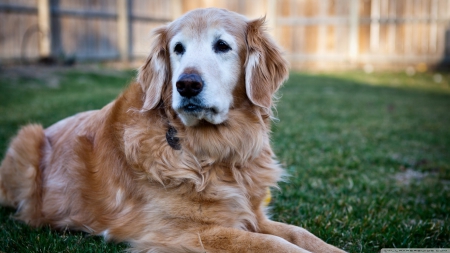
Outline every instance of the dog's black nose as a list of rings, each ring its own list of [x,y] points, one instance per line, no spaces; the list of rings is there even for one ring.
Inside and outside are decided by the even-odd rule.
[[[176,83],[177,90],[181,96],[189,98],[197,95],[202,91],[203,87],[203,82],[201,78],[198,74],[192,73],[194,74],[182,74],[179,79]]]

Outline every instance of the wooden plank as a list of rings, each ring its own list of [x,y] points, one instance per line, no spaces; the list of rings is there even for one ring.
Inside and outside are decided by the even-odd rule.
[[[277,25],[334,25],[332,24],[341,25],[350,24],[348,17],[336,16],[338,17],[277,17]],[[438,17],[440,18],[428,17],[381,17],[377,18],[363,17],[359,17],[359,24],[369,24],[375,22],[381,24],[396,24],[409,23],[413,24],[422,23],[432,23],[430,22],[439,23],[446,23],[450,21],[450,18]]]
[[[445,47],[444,51],[447,57],[450,58],[450,30],[448,27],[447,30],[445,31],[444,42],[445,44],[444,49]],[[447,1],[446,16],[446,17],[450,19],[450,1]]]
[[[277,5],[276,0],[265,0],[267,1],[266,5],[267,5],[266,24],[268,28],[268,31],[271,36],[276,37],[276,29],[275,29],[277,25]]]
[[[348,45],[349,45],[348,41],[349,39],[347,35],[348,33],[349,28],[348,23],[348,7],[347,0],[336,0],[335,3],[335,12],[336,17],[343,17],[347,21],[340,24],[336,23],[334,27],[335,27],[335,33],[333,38],[335,42],[336,46],[334,51],[336,52],[340,52],[346,54],[348,51]]]
[[[395,24],[390,24],[388,29],[387,42],[388,49],[387,53],[391,54],[395,52],[396,50],[396,35],[397,25]],[[388,13],[384,13],[387,14],[389,18],[396,18],[397,2],[397,0],[393,0],[389,1]]]
[[[395,18],[390,17],[370,18],[365,18],[363,17],[359,20],[361,24],[369,24],[373,22],[377,22],[381,24],[403,24],[405,23],[410,24],[431,23],[446,23],[450,21],[450,18],[438,17],[440,18],[428,17],[416,17],[410,16],[412,17],[393,17]],[[411,15],[413,15],[412,12]]]
[[[379,27],[379,31],[378,48],[376,51],[376,54],[383,54],[387,53],[387,33],[389,25],[390,24],[379,24],[378,22]],[[390,0],[380,0],[379,11],[380,9],[380,17],[388,17],[388,1]]]
[[[117,12],[118,20],[117,18],[118,36],[118,44],[120,57],[121,61],[125,63],[129,62],[130,58],[130,48],[129,39],[130,33],[129,29],[130,25],[129,12],[129,4],[128,0],[117,0]]]
[[[403,39],[404,45],[404,49],[403,53],[406,54],[413,54],[412,45],[412,32],[410,23],[405,22],[404,27]],[[412,8],[411,1],[407,1],[405,2],[404,3],[404,9],[403,18],[405,15],[405,13],[412,13]]]
[[[370,34],[370,52],[374,52],[378,51],[380,38],[379,39],[380,33],[380,26],[379,21],[381,17],[380,16],[380,0],[372,0],[371,3],[371,13]]]
[[[295,26],[291,28],[292,32],[291,40],[292,42],[292,47],[290,51],[290,53],[294,53],[301,52],[302,46],[302,45],[304,41],[302,38],[303,32],[303,26]],[[291,11],[291,17],[296,18],[298,18],[299,14],[299,7],[298,9],[299,2],[294,0],[289,0],[289,4]],[[278,23],[278,18],[277,21]]]
[[[39,39],[39,56],[42,58],[51,57],[51,20],[50,5],[49,0],[38,0],[37,3],[38,15]]]
[[[108,19],[114,19],[118,18],[118,14],[114,12],[106,11],[91,10],[81,9],[68,9],[64,8],[52,7],[51,10],[53,15],[73,16],[74,17],[93,19],[97,18]],[[120,0],[117,1],[120,2]]]
[[[430,52],[428,53],[436,54],[437,52],[437,39],[438,35],[437,32],[438,26],[436,22],[431,23],[430,32],[429,37],[430,35],[429,48]],[[439,3],[437,0],[433,0],[431,4],[431,14],[430,12],[431,17],[438,18],[439,13],[438,12],[439,7]]]
[[[336,16],[334,17],[278,17],[276,21],[277,26],[278,25],[330,25],[342,25],[349,24],[349,17]]]
[[[423,23],[425,24],[421,24],[422,28],[422,32],[421,33],[422,37],[420,41],[419,50],[420,54],[426,54],[428,51],[429,41],[430,37],[425,35],[429,34],[429,27],[430,27],[429,23]],[[421,0],[419,5],[418,8],[420,10],[421,16],[425,18],[429,18],[429,12],[428,8],[429,6],[428,4],[430,3],[429,0],[425,1]]]
[[[327,26],[324,24],[320,24],[322,25],[318,26],[318,30],[317,37],[318,35],[317,42],[318,42],[317,47],[317,52],[319,53],[323,53],[326,51],[327,33]],[[329,1],[327,0],[323,0],[319,2],[319,9],[318,11],[319,17],[325,17],[328,15]]]
[[[118,19],[118,12],[106,11],[91,10],[79,9],[68,9],[64,8],[52,7],[52,14],[55,15],[71,16],[75,17],[91,19],[99,19],[97,18],[106,19]],[[146,22],[168,22],[173,19],[167,18],[157,18],[149,16],[139,15],[130,15],[130,19]],[[123,0],[118,0],[118,3]]]
[[[130,18],[133,21],[149,22],[160,23],[169,22],[173,20],[170,18],[157,18],[146,16],[131,15]],[[175,18],[175,14],[173,14],[174,16]],[[178,15],[177,17],[179,17]]]
[[[37,13],[37,7],[25,6],[14,4],[6,4],[0,3],[0,12],[12,12],[25,13],[29,13],[33,14]]]
[[[171,3],[172,7],[172,11],[171,15],[173,21],[174,20],[181,16],[183,11],[182,0],[172,0]]]
[[[441,55],[430,56],[428,55],[394,55],[372,54],[360,54],[357,62],[359,63],[363,62],[382,63],[418,63],[425,62],[434,63],[438,63],[442,61],[450,60]],[[338,53],[329,54],[309,54],[291,54],[286,57],[290,60],[299,61],[322,61],[347,62],[347,59]]]
[[[349,25],[349,54],[348,54],[351,61],[355,61],[358,55],[359,51],[359,0],[350,0],[349,2],[350,6],[349,19],[350,24]]]

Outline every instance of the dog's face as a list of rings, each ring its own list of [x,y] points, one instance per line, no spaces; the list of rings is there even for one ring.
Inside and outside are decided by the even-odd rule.
[[[219,26],[212,26],[205,29],[193,31],[192,27],[182,27],[169,42],[170,57],[170,61],[172,73],[172,107],[178,114],[183,123],[188,126],[192,126],[197,124],[199,120],[205,120],[213,124],[219,124],[226,120],[229,109],[233,102],[233,98],[232,93],[238,82],[241,74],[241,65],[239,53],[243,50],[238,45],[236,38],[224,29]]]
[[[188,13],[167,26],[158,29],[154,32],[155,38],[151,53],[146,63],[140,70],[138,79],[146,95],[142,110],[149,110],[155,108],[162,101],[166,104],[170,101],[161,93],[167,84],[171,86],[170,104],[185,126],[194,126],[203,120],[213,124],[220,124],[227,120],[229,110],[233,109],[235,100],[233,95],[238,86],[245,86],[246,95],[253,104],[266,108],[270,108],[272,104],[272,96],[287,76],[287,63],[281,55],[280,51],[264,31],[263,27],[264,19],[249,21],[244,17],[235,13],[219,9],[200,9]]]

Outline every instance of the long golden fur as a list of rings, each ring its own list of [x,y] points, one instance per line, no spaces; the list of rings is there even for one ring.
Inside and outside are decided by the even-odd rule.
[[[137,82],[133,83],[115,100],[100,110],[84,112],[63,120],[44,130],[40,125],[25,125],[12,141],[0,168],[0,203],[17,208],[17,217],[32,226],[48,224],[55,228],[69,228],[88,232],[118,241],[127,241],[135,252],[343,252],[319,239],[302,228],[271,221],[266,216],[263,201],[268,187],[275,187],[284,172],[274,158],[269,139],[272,101],[273,95],[288,75],[288,65],[280,50],[264,31],[263,19],[249,20],[235,13],[216,9],[204,9],[191,12],[170,24],[156,30],[150,55],[138,75]],[[171,39],[182,31],[187,31],[200,38],[211,26],[218,27],[232,35],[236,43],[239,63],[235,71],[237,82],[233,84],[232,101],[224,121],[215,125],[202,119],[191,126],[180,120],[180,116],[171,106],[174,89],[171,84],[173,68],[170,58],[172,50],[169,46]],[[178,141],[179,148],[169,144],[167,138],[168,129],[176,129],[176,135],[170,137]]]

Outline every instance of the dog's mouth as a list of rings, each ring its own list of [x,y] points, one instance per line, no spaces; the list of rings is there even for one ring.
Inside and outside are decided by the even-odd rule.
[[[212,106],[208,106],[203,103],[201,99],[200,99],[196,97],[195,98],[185,99],[183,100],[181,105],[178,110],[179,112],[194,115],[207,114],[216,114],[218,113],[218,109],[216,107]]]
[[[192,126],[197,124],[200,120],[204,120],[213,124],[218,124],[222,122],[226,117],[227,111],[219,110],[219,108],[215,106],[209,106],[204,104],[200,99],[196,98],[191,98],[189,99],[184,99],[179,106],[174,107],[175,110],[181,118],[185,125]]]
[[[216,114],[218,113],[216,108],[212,107],[207,107],[191,103],[188,104],[183,106],[182,109],[185,112],[189,114],[208,113]]]

